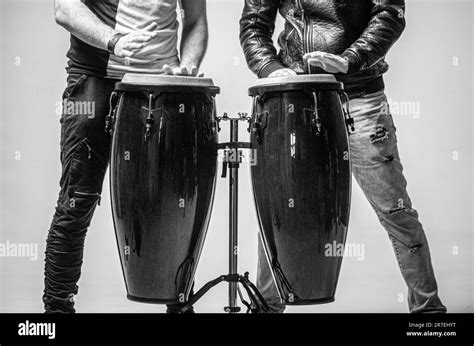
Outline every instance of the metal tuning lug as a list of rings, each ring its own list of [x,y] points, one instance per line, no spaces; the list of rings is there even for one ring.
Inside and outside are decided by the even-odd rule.
[[[263,139],[264,131],[266,129],[267,125],[268,117],[269,113],[268,112],[264,112],[255,116],[255,120],[253,124],[252,131],[255,135],[257,138],[257,142],[261,143]]]
[[[213,120],[211,123],[212,131],[215,132],[220,132],[221,129],[219,125],[219,121],[217,120]]]
[[[152,109],[153,105],[153,95],[154,94],[150,93],[149,100],[149,109],[148,116],[146,120],[146,126],[145,137],[145,141],[147,141],[151,135],[151,131],[154,124],[153,111]]]
[[[267,125],[268,112],[260,113],[258,113],[258,103],[261,97],[257,96],[256,95],[253,99],[253,111],[252,124],[249,125],[249,128],[251,131],[256,137],[258,142],[261,143],[261,142],[263,138],[263,132]]]
[[[349,97],[347,93],[341,90],[340,92],[341,102],[343,105],[343,111],[345,119],[346,127],[347,125],[349,134],[352,134],[349,132],[355,132],[355,123],[350,113],[350,109],[349,105],[350,101]]]
[[[155,123],[156,123],[154,113],[162,110],[160,109],[162,108],[153,109],[154,96],[152,92],[149,95],[149,99],[148,108],[144,107],[142,107],[142,111],[146,111],[146,115],[143,120],[143,116],[142,118],[143,123],[144,121],[145,128],[144,139],[146,143],[150,138],[152,134]],[[162,123],[160,118],[160,128]],[[159,117],[161,118],[161,114]]]
[[[119,97],[119,93],[117,92],[113,92],[110,97],[109,102],[109,112],[107,116],[106,115],[105,128],[105,132],[110,134],[111,135],[112,135],[114,130],[115,120],[118,103]]]
[[[220,132],[219,122],[218,119],[216,120],[212,120],[204,125],[207,139],[211,140],[217,133],[218,132]]]
[[[312,130],[315,134],[319,136],[322,131],[322,125],[318,110],[318,101],[317,94],[316,92],[312,92],[314,107],[314,109],[304,109],[304,112],[310,114],[310,125]]]

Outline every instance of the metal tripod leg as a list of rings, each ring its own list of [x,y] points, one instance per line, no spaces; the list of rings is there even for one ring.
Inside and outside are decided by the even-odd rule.
[[[230,121],[230,142],[218,146],[222,149],[227,148],[227,154],[231,154],[231,158],[227,157],[224,163],[222,176],[225,178],[228,166],[230,168],[229,181],[229,275],[222,275],[206,284],[190,298],[188,302],[184,304],[180,307],[179,312],[182,313],[188,310],[206,293],[212,288],[222,282],[229,282],[228,300],[229,304],[224,310],[229,313],[236,313],[240,311],[240,307],[237,304],[238,293],[242,301],[248,308],[248,312],[259,313],[269,312],[270,308],[255,285],[248,278],[248,272],[243,276],[238,274],[238,184],[241,153],[240,147],[250,149],[250,143],[238,143],[238,131],[239,121],[250,121],[246,114],[239,114],[240,118],[230,118],[226,115],[220,120],[226,120]],[[238,286],[239,284],[244,288],[250,300],[250,303],[244,301],[242,294]]]
[[[183,313],[190,309],[197,301],[201,298],[211,289],[217,285],[222,282],[234,283],[237,288],[237,284],[241,284],[245,290],[251,302],[250,308],[252,313],[264,313],[269,311],[269,307],[263,297],[260,293],[257,288],[248,278],[248,273],[245,273],[245,276],[240,275],[236,274],[232,275],[222,275],[215,279],[207,283],[197,292],[190,298],[188,302],[184,304],[178,309],[179,313]]]
[[[238,264],[237,260],[238,256],[238,171],[240,164],[240,150],[234,147],[233,150],[232,161],[227,163],[230,167],[229,184],[229,274],[233,275],[237,274],[238,268]],[[225,308],[228,313],[236,313],[240,311],[240,309],[237,305],[237,282],[229,282],[229,306]],[[239,119],[230,119],[230,143],[238,143],[238,126]]]

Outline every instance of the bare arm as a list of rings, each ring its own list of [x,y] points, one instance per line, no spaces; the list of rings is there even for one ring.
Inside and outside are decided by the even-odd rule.
[[[203,59],[207,49],[208,41],[208,26],[207,17],[206,0],[183,0],[182,4],[185,15],[183,26],[183,30],[181,46],[181,65],[186,66],[194,66],[199,67]]]
[[[104,23],[83,3],[79,0],[55,0],[54,4],[55,8],[55,18],[57,23],[79,39],[88,44],[100,49],[107,50],[109,42],[114,35],[119,34],[114,29]],[[115,55],[122,57],[133,56],[136,50],[143,48],[144,44],[157,35],[153,31],[157,25],[153,24],[144,30],[127,34],[118,41],[115,50]]]
[[[196,76],[207,49],[209,36],[208,31],[206,0],[182,0],[182,8],[184,12],[184,17],[182,37],[180,50],[181,60],[181,67],[173,69],[169,66],[164,66],[165,73],[172,74],[191,75]]]
[[[105,24],[84,4],[79,0],[55,0],[55,18],[57,23],[61,26],[84,42],[100,49],[107,50],[107,44],[114,34],[116,34],[115,30]]]

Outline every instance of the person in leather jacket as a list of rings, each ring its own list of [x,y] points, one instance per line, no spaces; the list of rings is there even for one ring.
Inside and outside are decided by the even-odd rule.
[[[291,76],[299,74],[331,73],[344,84],[350,99],[349,106],[355,122],[355,132],[350,137],[352,171],[357,181],[389,236],[403,277],[408,287],[407,299],[410,312],[447,312],[438,295],[438,290],[426,235],[406,189],[407,185],[397,146],[396,130],[384,90],[383,74],[389,70],[385,58],[389,50],[401,35],[406,25],[404,0],[246,0],[240,22],[240,40],[249,68],[260,78]],[[283,312],[285,308],[281,301],[270,270],[261,241],[259,239],[259,261],[257,277],[257,286],[271,307],[272,312]],[[285,20],[284,29],[278,40],[280,48],[278,54],[272,40],[278,11]]]

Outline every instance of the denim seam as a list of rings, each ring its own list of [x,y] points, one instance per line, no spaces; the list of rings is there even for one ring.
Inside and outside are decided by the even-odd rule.
[[[396,239],[391,235],[389,235],[389,237],[392,243],[395,250],[396,255],[399,266],[403,275],[405,275],[404,267],[403,266],[400,259],[400,254],[398,246],[396,242]]]
[[[392,235],[388,232],[387,233],[392,244],[394,248],[398,264],[403,276],[405,276],[405,271],[400,259],[400,253],[398,247],[396,243],[397,239]],[[386,223],[381,216],[380,212],[377,207],[375,207],[373,203],[369,202],[372,206],[380,222],[384,228],[388,227]]]

